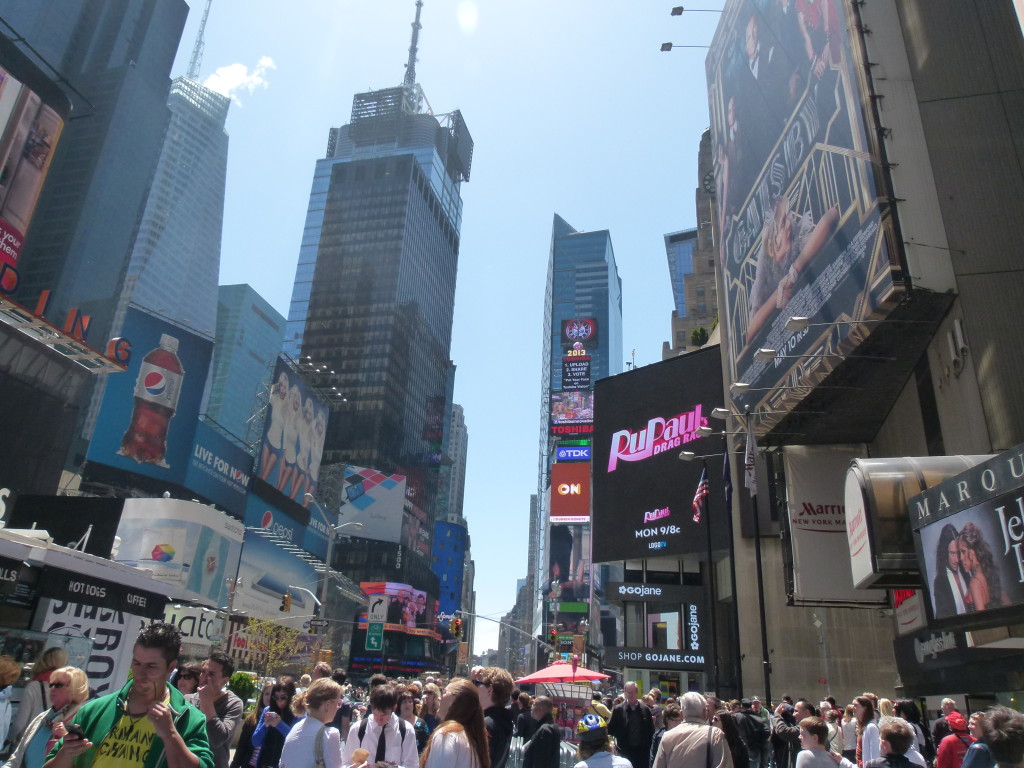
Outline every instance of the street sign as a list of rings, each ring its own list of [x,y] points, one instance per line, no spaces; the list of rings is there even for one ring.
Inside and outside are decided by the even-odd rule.
[[[381,651],[383,648],[383,622],[370,622],[367,629],[365,645],[367,651]]]
[[[376,622],[383,623],[387,620],[388,599],[386,595],[376,595],[369,598],[368,616],[368,620],[371,624]]]
[[[310,628],[326,628],[329,623],[327,619],[317,618],[316,619],[312,619],[308,622]]]

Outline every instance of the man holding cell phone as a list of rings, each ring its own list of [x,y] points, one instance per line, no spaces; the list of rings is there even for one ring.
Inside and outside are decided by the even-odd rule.
[[[142,630],[136,640],[131,664],[132,678],[121,690],[93,700],[83,705],[67,728],[67,735],[55,745],[44,768],[214,768],[214,759],[207,739],[206,718],[200,710],[187,704],[179,691],[166,683],[180,652],[181,636],[172,624],[155,622]]]

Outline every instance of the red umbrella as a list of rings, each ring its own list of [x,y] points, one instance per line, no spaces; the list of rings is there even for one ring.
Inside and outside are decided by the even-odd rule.
[[[585,682],[594,680],[607,679],[608,675],[581,667],[573,669],[573,663],[561,661],[550,666],[519,679],[514,682],[518,683],[570,683],[578,681]]]

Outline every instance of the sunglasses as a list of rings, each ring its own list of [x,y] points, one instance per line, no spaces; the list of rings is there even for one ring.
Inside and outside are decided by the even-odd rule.
[[[275,695],[273,698],[278,701],[288,701],[290,697],[286,695]]]
[[[51,682],[47,684],[50,689],[62,689],[69,686],[69,684],[59,682],[55,683]]]

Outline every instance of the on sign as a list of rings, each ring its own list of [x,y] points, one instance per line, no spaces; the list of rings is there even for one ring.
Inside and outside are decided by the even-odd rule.
[[[590,503],[591,468],[589,463],[571,462],[554,464],[551,468],[551,518],[553,522],[573,523],[589,521]]]

